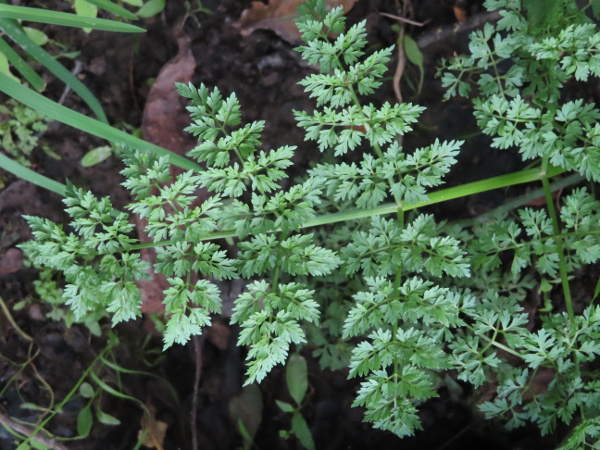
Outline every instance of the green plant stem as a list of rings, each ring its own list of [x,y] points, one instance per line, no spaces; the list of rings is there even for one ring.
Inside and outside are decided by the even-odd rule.
[[[480,337],[485,340],[492,345],[498,348],[503,350],[508,353],[518,357],[524,360],[524,356],[516,351],[507,346],[496,341],[489,337],[484,334],[481,334]],[[467,324],[467,328],[472,332],[475,333],[475,329]]]
[[[11,313],[3,299],[0,296],[0,306],[10,324],[19,335],[24,339],[29,342],[33,342],[33,338],[21,329],[16,323],[13,318]]]
[[[274,274],[272,278],[272,288],[277,294],[278,290],[278,280],[280,271],[281,263],[283,255],[282,256],[282,251],[281,248],[278,252],[277,259],[274,270]],[[283,232],[282,234],[281,232],[280,238],[278,242],[282,242],[283,241],[287,238],[288,234],[287,232]]]
[[[41,430],[30,431],[34,428],[30,425],[29,425],[18,422],[3,411],[3,408],[0,408],[0,424],[8,430],[12,435],[17,434],[19,438],[24,438],[26,442],[30,442],[32,439],[45,447],[42,448],[50,448],[54,450],[68,450],[67,447],[62,444],[53,436],[49,433],[39,431]],[[22,447],[25,448],[40,448],[38,447]]]
[[[560,235],[561,231],[559,221],[552,196],[552,191],[549,182],[548,176],[546,175],[541,179],[546,199],[547,206],[552,223],[553,233],[556,237],[557,250],[559,261],[559,269],[565,302],[568,315],[571,321],[573,321],[575,317],[571,293],[568,278],[568,270],[567,270],[562,237]],[[547,157],[543,159],[542,166],[544,168],[548,167],[548,162]]]
[[[86,378],[92,371],[97,362],[104,357],[105,354],[112,349],[112,345],[108,344],[102,351],[93,361],[71,390],[57,406],[54,413],[50,415],[39,424],[37,426],[32,432],[29,436],[21,445],[28,444],[32,438],[38,434],[44,427],[58,412],[62,410],[65,404],[72,399],[72,398],[77,392],[80,386]]]

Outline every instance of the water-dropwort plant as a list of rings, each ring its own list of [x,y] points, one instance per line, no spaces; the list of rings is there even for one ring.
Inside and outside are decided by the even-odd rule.
[[[27,217],[36,239],[21,246],[35,264],[62,272],[65,281],[64,298],[78,319],[105,309],[115,324],[138,317],[142,299],[136,281],[148,278],[149,264],[138,255],[141,247],[153,245],[159,255],[153,270],[167,276],[170,286],[164,293],[166,330],[163,345],[182,344],[211,324],[211,315],[220,313],[222,302],[216,280],[247,279],[245,291],[236,299],[231,322],[242,326],[238,344],[247,347],[247,383],[260,382],[277,364],[283,364],[292,348],[308,344],[323,367],[348,368],[348,376],[362,380],[354,404],[364,408],[366,421],[403,438],[421,428],[417,406],[437,395],[447,376],[478,388],[486,383],[496,387],[495,397],[479,406],[487,417],[502,417],[509,428],[532,422],[547,434],[561,421],[576,427],[563,448],[582,448],[597,441],[599,425],[600,383],[594,363],[600,353],[600,309],[590,301],[593,289],[576,295],[586,300],[575,305],[572,278],[600,257],[600,204],[591,185],[600,180],[600,112],[593,103],[565,99],[565,84],[600,76],[600,31],[586,13],[600,13],[594,2],[582,9],[572,0],[551,0],[543,11],[528,0],[487,0],[488,10],[500,10],[501,20],[471,34],[469,54],[446,61],[439,71],[448,96],[471,96],[478,125],[497,149],[515,148],[530,167],[511,174],[444,189],[444,178],[456,163],[462,142],[436,140],[424,148],[403,148],[401,136],[410,132],[424,108],[415,104],[370,103],[364,99],[378,89],[393,53],[390,47],[367,54],[365,21],[347,28],[341,7],[328,10],[321,1],[309,0],[297,23],[305,43],[297,51],[320,70],[300,82],[317,106],[312,112],[296,111],[298,124],[326,157],[302,177],[285,182],[295,149],[292,145],[269,150],[261,149],[262,120],[244,124],[236,95],[224,98],[216,87],[179,85],[179,93],[189,99],[192,124],[187,128],[200,142],[187,156],[203,166],[171,178],[168,158],[133,150],[125,152],[124,184],[134,198],[126,211],[116,212],[108,199],[69,185],[65,202],[73,233],[43,218]],[[503,206],[470,223],[447,223],[419,210],[428,205],[489,190],[536,181],[546,201],[543,207]],[[563,173],[579,174],[585,183],[554,198],[552,192]],[[133,235],[132,213],[146,220],[151,244],[141,244]],[[534,292],[547,299],[545,307],[523,308]],[[204,203],[194,204],[199,188],[211,193]],[[550,381],[538,387],[540,377]]]

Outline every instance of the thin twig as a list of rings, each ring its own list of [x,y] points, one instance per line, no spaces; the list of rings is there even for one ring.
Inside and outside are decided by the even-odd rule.
[[[34,435],[31,434],[35,431],[35,427],[18,422],[11,417],[2,410],[0,410],[0,424],[20,434],[28,437],[44,445],[45,446],[54,450],[67,450],[69,449],[58,441],[58,440],[51,436],[46,434],[45,430],[41,430]]]
[[[425,25],[428,21],[422,23],[411,20],[404,17],[382,12],[380,12],[380,15],[391,18],[398,21],[406,23],[412,25],[421,27]]]
[[[478,28],[489,22],[497,22],[501,17],[498,11],[494,11],[492,12],[478,14],[472,17],[464,24],[454,24],[434,29],[430,32],[424,34],[419,37],[417,41],[419,48],[423,49],[438,42],[452,38],[459,33],[466,33]]]
[[[195,354],[195,373],[193,389],[193,393],[191,417],[192,450],[198,450],[197,421],[198,396],[202,370],[202,348],[204,340],[203,336],[194,335],[192,339],[193,339]]]
[[[405,23],[410,23],[410,20],[399,16],[393,16],[396,19],[401,19],[400,29],[398,37],[398,47],[397,45],[398,60],[395,72],[393,78],[393,87],[395,95],[399,104],[403,104],[403,99],[400,87],[401,80],[406,64],[406,57],[404,49]],[[402,15],[405,16],[408,10],[407,0],[403,0],[402,11]],[[401,10],[397,0],[397,9]],[[380,13],[384,15],[391,16],[386,13]]]
[[[61,105],[63,104],[65,100],[71,89],[71,86],[67,84],[64,89],[57,103]],[[71,72],[74,76],[77,76],[81,71],[83,67],[82,61],[76,60],[73,68]]]
[[[443,450],[446,448],[462,435],[468,430],[473,427],[474,424],[470,424],[460,430],[451,438],[439,447],[438,446],[437,450]]]
[[[401,25],[398,39],[399,45],[397,46],[398,60],[394,74],[393,79],[393,87],[395,95],[399,104],[403,104],[403,99],[400,88],[400,84],[401,80],[406,64],[406,56],[404,50],[404,45],[403,41],[405,32],[404,26]]]

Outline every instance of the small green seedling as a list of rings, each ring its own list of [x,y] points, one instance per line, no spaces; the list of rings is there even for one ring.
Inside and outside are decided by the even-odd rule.
[[[277,399],[276,403],[283,412],[292,414],[291,421],[291,428],[289,431],[285,430],[280,430],[280,436],[286,439],[293,437],[297,438],[303,447],[309,450],[314,450],[315,446],[310,429],[304,417],[300,411],[308,388],[308,376],[306,360],[300,354],[296,353],[290,356],[286,365],[286,379],[288,390],[294,402],[294,405]]]
[[[41,143],[39,138],[48,128],[46,117],[33,109],[23,105],[11,99],[0,106],[0,148],[17,162],[30,168],[32,153],[37,147],[47,154],[57,159],[61,159],[58,155],[50,149],[50,147]]]

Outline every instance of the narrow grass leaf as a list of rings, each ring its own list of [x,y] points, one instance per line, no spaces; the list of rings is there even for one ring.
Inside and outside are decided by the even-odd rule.
[[[132,25],[110,20],[98,18],[89,18],[83,17],[73,14],[36,8],[7,5],[0,5],[0,18],[14,19],[65,26],[81,28],[89,28],[99,30],[118,32],[146,32],[142,28]]]
[[[97,118],[104,123],[109,123],[100,103],[90,90],[75,76],[61,64],[51,55],[38,45],[31,40],[18,23],[12,20],[4,19],[0,19],[0,28],[17,44],[26,51],[29,55],[47,68],[52,73],[77,93],[88,105]]]
[[[201,170],[200,166],[187,158],[133,136],[127,133],[65,107],[41,95],[11,79],[6,74],[0,74],[0,90],[20,102],[51,118],[83,131],[107,140],[117,145],[124,144],[132,148],[142,151],[151,151],[161,156],[168,156],[171,163],[186,170]]]
[[[550,167],[546,173],[541,168],[527,169],[516,172],[487,179],[440,190],[428,194],[429,200],[406,205],[393,203],[385,204],[374,208],[364,209],[357,209],[322,215],[312,220],[307,221],[303,227],[309,227],[338,222],[342,222],[370,217],[378,215],[383,215],[395,213],[400,209],[407,211],[420,208],[434,204],[514,185],[522,184],[541,180],[544,176],[554,177],[565,172],[564,168]]]
[[[138,404],[146,406],[140,400],[136,398],[122,393],[113,388],[107,384],[102,380],[92,371],[90,374],[91,377],[99,386],[102,389],[106,392],[116,397],[126,400],[130,400]]]
[[[7,42],[2,38],[0,38],[0,53],[4,54],[7,60],[25,79],[32,87],[38,91],[42,91],[45,87],[45,82],[21,56],[13,50]]]
[[[66,190],[66,185],[51,179],[23,166],[0,152],[0,167],[5,170],[22,179],[56,193],[64,197]]]
[[[119,5],[112,2],[108,0],[86,0],[90,3],[98,7],[99,8],[116,15],[123,18],[131,20],[135,20],[137,19],[136,15]]]
[[[129,4],[133,6],[140,7],[143,5],[143,1],[141,0],[123,0],[123,2]]]

